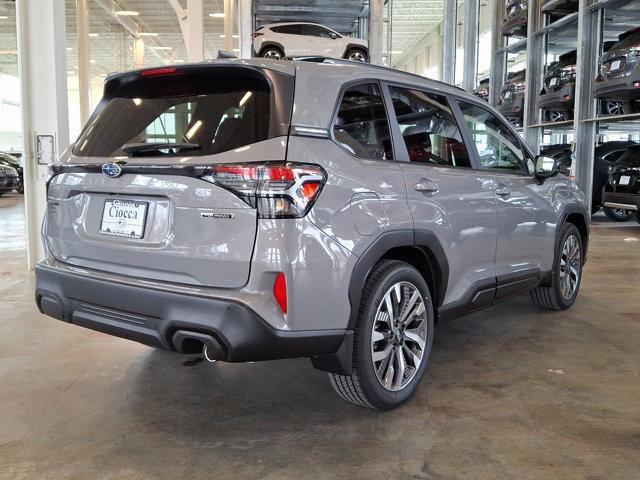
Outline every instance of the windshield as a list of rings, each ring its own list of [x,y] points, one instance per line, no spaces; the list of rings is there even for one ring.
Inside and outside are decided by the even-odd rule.
[[[195,79],[186,74],[172,78],[160,76],[156,78],[122,82],[125,87],[115,90],[113,96],[104,99],[76,142],[72,153],[79,156],[122,157],[157,156],[198,156],[215,154],[236,149],[280,135],[280,129],[272,128],[272,94],[269,81],[254,77],[249,78],[241,74],[231,75],[217,75],[210,71],[207,75],[199,74]]]

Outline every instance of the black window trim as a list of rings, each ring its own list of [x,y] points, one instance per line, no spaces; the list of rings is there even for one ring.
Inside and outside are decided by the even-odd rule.
[[[495,110],[490,105],[481,103],[475,99],[471,99],[465,96],[457,95],[451,95],[455,108],[453,108],[463,124],[463,128],[466,133],[466,137],[472,146],[472,154],[475,159],[475,170],[494,174],[533,177],[533,173],[529,173],[527,169],[518,171],[508,169],[494,168],[483,168],[480,160],[478,151],[470,129],[465,119],[459,104],[460,101],[476,106],[485,110],[497,117],[508,129],[516,138],[524,156],[525,165],[522,166],[526,169],[526,165],[527,157],[533,160],[535,165],[535,157],[521,137],[513,128],[511,124],[507,121]]]
[[[340,88],[328,128],[331,141],[336,144],[339,148],[353,158],[364,160],[391,163],[389,162],[397,163],[397,156],[396,137],[391,124],[388,105],[383,83],[379,80],[374,78],[364,77],[343,83]],[[378,159],[366,157],[362,157],[355,154],[346,149],[335,137],[334,130],[335,123],[337,118],[344,94],[348,89],[356,85],[367,84],[377,84],[383,98],[383,104],[391,138],[392,155],[393,159]]]
[[[392,135],[394,139],[394,145],[398,152],[397,157],[394,153],[394,157],[398,161],[404,162],[431,168],[436,168],[455,169],[461,171],[470,171],[477,170],[478,162],[476,154],[476,148],[469,149],[468,137],[466,135],[466,123],[461,125],[459,116],[455,110],[459,108],[452,95],[425,86],[395,81],[382,81],[385,93],[385,99],[387,112],[393,112],[389,122],[392,129]],[[451,165],[444,165],[415,162],[410,162],[406,145],[402,137],[393,106],[390,90],[390,87],[420,91],[428,94],[437,95],[445,98],[451,109],[455,121],[462,136],[463,142],[468,154],[471,167],[466,167]]]

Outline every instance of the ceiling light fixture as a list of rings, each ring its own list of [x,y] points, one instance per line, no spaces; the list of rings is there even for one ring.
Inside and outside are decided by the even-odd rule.
[[[114,14],[120,16],[138,16],[140,12],[128,10],[117,10],[119,11],[114,11]]]
[[[140,32],[137,34],[141,37],[157,37],[159,34],[155,32]]]
[[[209,13],[209,17],[216,18],[224,18],[224,13],[220,12],[216,12],[214,13]]]
[[[157,46],[153,47],[150,47],[156,50],[172,50],[172,47],[166,46]]]
[[[1,17],[0,15],[0,20],[4,20],[8,19],[8,16],[6,16],[2,15]]]
[[[88,35],[89,37],[93,37],[94,38],[99,36],[99,34],[97,33],[89,33]]]

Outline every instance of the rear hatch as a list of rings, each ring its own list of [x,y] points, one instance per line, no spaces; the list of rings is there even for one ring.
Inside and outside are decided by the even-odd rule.
[[[109,78],[105,84],[104,97],[70,152],[61,160],[48,187],[48,210],[45,225],[46,242],[50,252],[58,260],[78,266],[148,279],[196,285],[232,288],[242,287],[248,279],[257,226],[256,208],[231,191],[203,179],[211,168],[220,164],[284,161],[293,99],[293,68],[276,65],[277,71],[249,65],[239,61],[224,61],[175,68],[167,67],[126,73]]]

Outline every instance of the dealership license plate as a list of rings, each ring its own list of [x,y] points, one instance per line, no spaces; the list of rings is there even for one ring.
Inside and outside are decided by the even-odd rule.
[[[628,186],[630,183],[631,177],[627,175],[621,175],[618,182],[619,185]]]
[[[505,94],[505,98],[507,99],[511,98],[512,94],[512,92],[511,91],[507,91]]]
[[[610,71],[619,70],[621,67],[622,60],[616,60],[612,62],[610,67]]]
[[[558,79],[556,78],[552,78],[550,81],[550,86],[554,86],[557,85],[558,81]]]
[[[105,201],[100,232],[100,234],[133,238],[143,238],[148,203],[121,199],[110,199]]]

